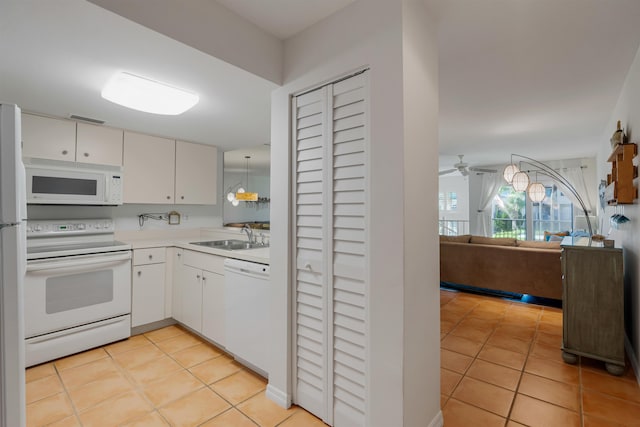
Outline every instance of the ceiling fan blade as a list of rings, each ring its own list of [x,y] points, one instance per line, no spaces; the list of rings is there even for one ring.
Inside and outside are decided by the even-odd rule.
[[[455,172],[459,169],[448,169],[450,170],[439,171],[439,176],[445,175],[449,174],[453,172]]]
[[[461,175],[465,177],[469,175],[469,172],[467,168],[463,168],[459,169],[459,170],[461,174]]]
[[[497,173],[497,170],[491,169],[480,168],[474,167],[469,168],[470,171],[478,172],[491,173]]]

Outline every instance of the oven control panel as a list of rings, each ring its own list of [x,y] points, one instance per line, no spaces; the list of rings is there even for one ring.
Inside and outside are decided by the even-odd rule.
[[[116,230],[112,219],[82,219],[80,220],[28,220],[26,228],[28,237],[53,236],[92,234],[101,234],[112,233]]]

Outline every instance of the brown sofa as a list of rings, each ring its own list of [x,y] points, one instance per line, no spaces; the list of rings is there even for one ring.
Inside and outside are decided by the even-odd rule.
[[[440,236],[440,282],[464,285],[493,290],[557,299],[562,299],[561,256],[560,242],[518,241],[514,239],[497,239],[478,236]]]

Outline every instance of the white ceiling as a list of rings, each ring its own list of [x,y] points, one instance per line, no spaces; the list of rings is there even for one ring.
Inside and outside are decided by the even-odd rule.
[[[511,151],[544,160],[593,156],[604,141],[605,128],[640,42],[640,0],[426,0],[438,28],[440,57],[440,169],[450,169],[460,153],[471,166],[505,164]],[[270,142],[270,93],[277,85],[83,0],[3,0],[0,21],[0,101],[16,103],[26,110],[62,117],[73,114],[105,120],[108,125],[185,140],[213,144],[227,150],[257,146]],[[101,99],[99,93],[104,83],[117,70],[125,70],[198,92],[202,100],[195,108],[180,116],[157,116],[128,110]],[[354,0],[217,0],[225,6],[278,38],[286,38],[352,2]]]
[[[283,40],[314,24],[356,0],[267,0],[216,0],[221,4],[247,19],[266,31]]]
[[[463,154],[471,166],[491,165],[507,163],[512,152],[544,160],[594,156],[599,146],[610,143],[602,135],[615,129],[605,129],[620,93],[625,78],[640,44],[640,0],[426,0],[437,14],[440,60],[440,170],[449,169],[458,159],[456,154]]]
[[[66,118],[72,114],[106,121],[107,125],[168,137],[216,145],[224,150],[266,144],[270,139],[270,93],[277,85],[137,24],[83,0],[2,0],[0,22],[0,100],[17,104],[25,110]],[[200,102],[191,110],[179,116],[164,116],[137,112],[111,103],[100,98],[100,91],[109,78],[118,70],[124,70],[190,90],[200,95]]]

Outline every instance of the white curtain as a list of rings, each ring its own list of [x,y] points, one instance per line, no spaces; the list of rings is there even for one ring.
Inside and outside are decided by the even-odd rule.
[[[484,173],[482,176],[481,188],[477,212],[476,233],[474,234],[485,236],[490,236],[492,228],[491,225],[492,201],[495,196],[498,192],[501,186],[505,184],[502,174],[494,173]]]
[[[564,168],[559,171],[560,175],[568,181],[575,189],[582,199],[590,215],[594,215],[595,211],[595,206],[592,202],[596,199],[590,192],[585,180],[583,170],[580,166],[573,168]],[[562,188],[563,192],[580,211],[580,215],[582,215],[582,208],[578,200],[574,195]]]

